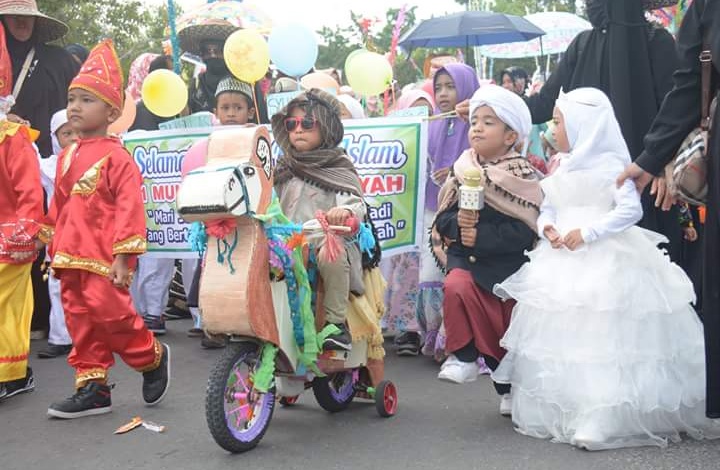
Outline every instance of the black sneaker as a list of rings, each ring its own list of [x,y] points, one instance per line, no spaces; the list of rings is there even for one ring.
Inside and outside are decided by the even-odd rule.
[[[216,335],[208,334],[203,332],[203,335],[201,341],[201,347],[205,349],[219,349],[227,347],[227,335]]]
[[[72,350],[72,345],[59,345],[48,343],[47,348],[38,352],[37,357],[40,358],[54,358],[67,355]]]
[[[85,386],[78,389],[74,395],[62,401],[54,403],[49,407],[47,412],[48,416],[63,419],[71,419],[107,413],[111,412],[111,387],[107,385],[96,382],[88,382]]]
[[[170,347],[166,344],[162,342],[163,352],[160,364],[156,369],[143,373],[143,385],[142,390],[144,402],[151,406],[158,404],[165,396],[169,388],[170,382]]]
[[[336,334],[330,335],[324,340],[323,345],[323,349],[328,350],[350,350],[352,347],[352,341],[351,336],[346,326],[343,322],[342,324],[335,324],[335,326],[341,331]]]
[[[7,399],[13,396],[23,393],[31,392],[35,389],[34,378],[32,370],[29,366],[28,368],[26,377],[2,383],[0,386],[4,392],[0,390],[0,399]]]
[[[168,320],[187,319],[193,318],[189,310],[184,310],[175,305],[171,306],[167,307],[163,315],[164,319]]]
[[[398,356],[416,356],[419,354],[421,346],[421,336],[416,332],[404,332],[397,336],[395,340],[395,343],[397,347],[396,351]]]
[[[162,318],[154,317],[153,316],[145,315],[143,319],[147,328],[156,335],[160,336],[166,334],[165,322]]]

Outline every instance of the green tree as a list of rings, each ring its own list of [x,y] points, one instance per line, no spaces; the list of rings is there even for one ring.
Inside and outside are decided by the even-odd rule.
[[[364,31],[364,16],[350,11],[352,25],[344,27],[337,27],[333,29],[324,26],[318,33],[324,38],[325,43],[320,45],[317,63],[318,68],[326,68],[331,67],[343,69],[346,57],[353,51],[362,47],[366,47],[370,50],[383,54],[389,52],[391,47],[393,30],[400,10],[396,8],[389,8],[386,13],[384,20],[374,24],[366,31]],[[394,73],[395,79],[401,84],[411,83],[420,78],[421,73],[406,56],[398,52],[395,62]],[[401,29],[401,36],[416,24],[416,7],[411,7],[405,11],[405,21]],[[427,51],[414,51],[413,56],[415,63],[422,64]]]
[[[458,3],[466,7],[470,4],[482,4],[486,3],[491,6],[492,11],[523,16],[527,14],[546,11],[565,11],[577,13],[577,9],[576,0],[496,0],[493,2],[488,2],[468,0],[454,0]]]
[[[101,2],[94,0],[74,0],[70,2],[63,0],[38,0],[39,8],[43,13],[65,22],[69,28],[68,34],[63,38],[62,43],[78,43],[90,48],[104,38],[108,37],[113,39],[124,69],[126,72],[131,61],[142,52],[161,52],[165,29],[168,23],[166,6],[149,8],[140,0]]]

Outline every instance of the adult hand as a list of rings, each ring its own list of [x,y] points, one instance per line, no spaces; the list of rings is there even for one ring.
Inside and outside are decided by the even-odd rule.
[[[128,264],[128,254],[117,254],[115,256],[109,272],[108,277],[115,286],[121,288],[129,288],[132,281],[132,277],[130,274]]]
[[[455,105],[455,111],[459,117],[465,121],[469,121],[470,100],[465,100]]]
[[[22,118],[15,114],[11,113],[8,113],[6,117],[8,121],[19,124],[23,125],[30,126],[30,122],[27,120]]]
[[[639,193],[642,193],[647,185],[652,181],[653,175],[647,172],[635,163],[631,163],[616,180],[616,184],[618,188],[624,184],[626,180],[631,179],[633,180]]]
[[[552,247],[556,249],[562,248],[564,245],[561,235],[553,225],[546,225],[543,230],[543,233],[546,239],[550,242]]]
[[[460,236],[462,245],[471,248],[475,246],[477,234],[477,229],[473,227],[474,228],[460,228]]]
[[[353,215],[349,209],[339,207],[335,207],[326,212],[326,218],[329,225],[344,225],[346,221],[349,217]]]
[[[464,228],[474,228],[477,223],[479,219],[479,211],[463,209],[459,209],[458,214],[458,225],[461,229]]]
[[[676,201],[676,198],[669,189],[666,181],[664,177],[655,177],[652,181],[650,193],[652,195],[656,195],[655,202],[655,207],[661,207],[663,211],[668,211]]]
[[[574,229],[568,233],[565,237],[563,241],[564,245],[571,251],[574,251],[584,244],[584,241],[580,229]]]

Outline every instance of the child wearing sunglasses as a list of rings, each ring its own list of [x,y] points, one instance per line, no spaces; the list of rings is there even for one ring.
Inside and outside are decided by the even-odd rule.
[[[275,168],[274,183],[283,211],[293,222],[300,223],[315,218],[317,211],[324,211],[329,225],[343,225],[352,215],[362,221],[366,214],[361,182],[352,161],[339,146],[344,136],[340,102],[330,94],[317,89],[312,89],[298,96],[272,118],[272,129],[276,140],[283,152]],[[345,322],[350,293],[361,295],[365,292],[362,280],[362,260],[358,244],[353,238],[347,237],[344,244],[344,249],[333,263],[317,256],[318,268],[324,287],[323,305],[328,323],[337,326],[339,332],[329,335],[322,344],[325,350],[351,349],[352,340]]]

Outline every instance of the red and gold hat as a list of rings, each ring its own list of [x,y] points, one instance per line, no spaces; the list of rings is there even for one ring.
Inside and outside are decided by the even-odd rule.
[[[79,73],[70,84],[69,89],[79,88],[93,93],[111,106],[119,109],[123,109],[123,77],[120,63],[111,39],[106,39],[92,49],[87,59],[82,66]]]

